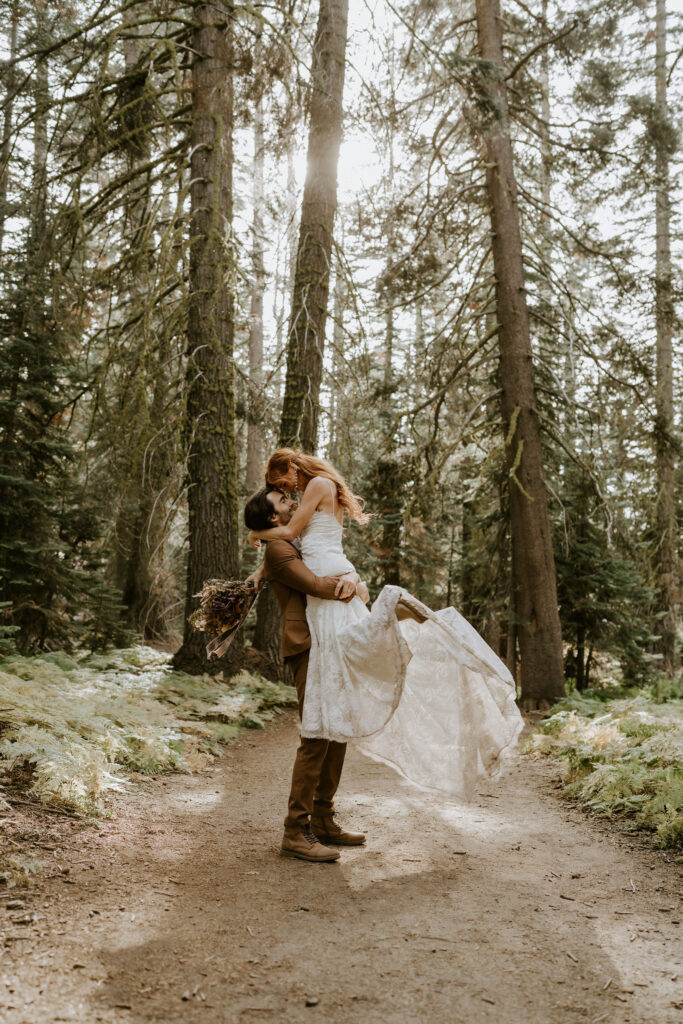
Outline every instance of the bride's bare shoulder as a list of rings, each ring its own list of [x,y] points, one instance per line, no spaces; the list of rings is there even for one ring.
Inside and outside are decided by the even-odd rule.
[[[315,476],[310,481],[307,489],[312,489],[311,494],[317,498],[318,502],[317,508],[325,511],[334,512],[334,507],[336,495],[336,488],[333,481],[325,477]]]
[[[322,492],[323,490],[330,493],[336,490],[334,482],[328,478],[321,476],[315,476],[311,478],[308,486],[314,486]]]

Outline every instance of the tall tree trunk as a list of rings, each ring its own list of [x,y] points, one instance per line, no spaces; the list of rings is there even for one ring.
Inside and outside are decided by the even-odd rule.
[[[218,0],[212,4],[199,4],[194,9],[192,89],[190,263],[188,346],[187,424],[190,440],[188,469],[189,547],[185,629],[183,644],[173,660],[176,668],[194,673],[235,669],[242,651],[239,634],[225,658],[206,662],[204,635],[193,631],[187,620],[197,604],[194,597],[208,577],[235,577],[239,570],[235,428],[234,371],[234,260],[232,248],[232,138],[233,120],[232,5]]]
[[[341,442],[341,428],[345,413],[345,407],[340,383],[342,372],[342,355],[344,344],[344,334],[343,321],[346,298],[346,287],[341,266],[337,261],[334,295],[333,357],[331,393],[330,404],[330,431],[328,453],[329,460],[336,464],[340,456]]]
[[[387,451],[375,461],[373,496],[382,527],[377,563],[378,582],[380,586],[391,585],[400,586],[402,565],[401,547],[407,476],[407,470],[403,456]]]
[[[517,681],[517,628],[514,616],[514,610],[511,606],[508,618],[505,662],[515,681]]]
[[[474,617],[474,611],[472,577],[472,568],[469,561],[472,550],[473,514],[471,501],[462,501],[461,506],[462,513],[461,528],[461,542],[462,546],[461,553],[460,578],[461,602],[462,613],[468,620],[472,621]]]
[[[47,297],[45,268],[47,256],[47,157],[48,139],[49,81],[47,60],[37,62],[31,90],[34,102],[32,174],[31,189],[26,201],[25,215],[29,218],[24,267],[24,300],[17,312],[17,333],[22,336],[26,332],[35,339],[43,337]],[[49,358],[48,346],[41,344],[35,349],[39,358],[27,358],[25,346],[14,346],[10,357],[12,368],[7,407],[9,411],[2,437],[3,455],[0,466],[0,524],[3,534],[7,529],[3,513],[11,513],[8,487],[13,447],[17,429],[17,398],[24,376],[40,381],[43,365]],[[7,176],[11,145],[14,72],[8,73],[1,169],[2,179],[2,202],[0,214],[4,234]],[[46,45],[46,18],[44,0],[37,0],[33,5],[36,39],[40,46]],[[10,43],[11,52],[16,55],[19,4],[15,3]]]
[[[539,421],[537,412],[525,290],[520,229],[505,83],[483,66],[479,72],[478,85],[484,108],[481,130],[486,150],[486,179],[490,210],[499,336],[503,418],[506,434],[506,458],[509,477],[513,584],[521,664],[522,696],[528,705],[540,705],[564,694],[561,634],[549,516],[543,469]],[[480,56],[502,70],[503,65],[500,8],[498,0],[476,0],[476,11]]]
[[[585,629],[582,623],[577,626],[577,632],[576,643],[577,647],[576,664],[576,689],[580,692],[586,689],[585,668]]]
[[[550,281],[553,254],[550,213],[551,195],[552,145],[550,130],[550,46],[544,45],[540,53],[541,115],[537,122],[540,146],[540,164],[539,169],[542,209],[537,243],[540,268],[538,295],[539,310],[543,318],[538,325],[538,350],[541,357],[549,362],[555,371],[558,354],[557,346],[561,333],[553,325],[555,318],[552,302],[553,296]],[[548,34],[547,19],[548,0],[541,0],[541,15],[544,33]]]
[[[391,285],[394,239],[390,228],[387,241],[388,259],[384,274],[385,282],[384,295],[385,311],[383,392],[379,413],[382,426],[382,449],[376,460],[374,468],[374,496],[382,526],[378,562],[379,585],[401,585],[402,558],[401,553],[406,477],[405,458],[395,455],[395,440],[392,428],[395,404],[393,400],[394,380],[393,363],[394,359],[395,325],[393,306],[394,297]]]
[[[283,340],[286,305],[293,292],[297,246],[296,219],[296,181],[292,148],[290,145],[287,155],[287,180],[286,207],[287,227],[282,280],[282,306],[277,310],[278,295],[275,296],[277,325],[276,336],[278,368],[276,378],[276,401],[280,403],[282,396],[282,376],[279,368],[284,352]],[[252,646],[266,658],[265,663],[253,665],[259,671],[267,676],[281,680],[287,679],[286,669],[280,654],[281,622],[278,604],[271,590],[267,587],[259,597],[256,608],[256,623]]]
[[[40,310],[44,310],[48,292],[46,273],[48,259],[47,214],[48,117],[50,104],[48,67],[47,58],[37,60],[34,84],[35,112],[33,120],[34,132],[33,162],[29,220],[29,260],[33,275],[34,296],[31,304],[38,307],[29,312],[29,320],[35,323],[35,316],[40,317]],[[36,4],[36,35],[39,45],[47,45],[48,40],[46,0],[39,0]]]
[[[145,393],[144,400],[149,402],[143,434],[137,440],[137,449],[131,477],[127,482],[128,496],[124,499],[117,523],[117,584],[121,591],[126,623],[146,639],[157,640],[164,638],[168,628],[163,589],[159,587],[159,573],[167,526],[167,511],[166,488],[171,470],[168,451],[161,436],[169,386],[167,364],[170,357],[168,338],[162,333],[155,353],[154,378],[149,384],[151,398]]]
[[[342,129],[342,110],[347,30],[348,0],[320,0],[319,16],[313,49],[307,174],[303,197],[291,315],[288,334],[287,373],[279,442],[284,445],[299,445],[311,453],[316,449],[325,330],[327,313],[334,220],[337,202],[337,168]]]
[[[454,595],[456,579],[455,561],[456,557],[456,534],[457,526],[454,520],[450,526],[448,569],[446,596],[445,604],[448,608],[452,605]]]
[[[261,393],[263,384],[263,297],[265,277],[264,270],[264,151],[263,101],[261,95],[257,98],[254,120],[252,255],[252,272],[250,314],[249,355],[249,398],[246,477],[248,491],[252,492],[262,483],[263,465],[263,406]]]
[[[44,54],[37,58],[31,88],[33,103],[33,143],[31,177],[25,208],[28,224],[25,256],[23,262],[22,300],[17,307],[16,332],[22,344],[8,346],[9,357],[13,365],[8,404],[9,411],[2,437],[4,453],[0,486],[0,535],[11,542],[0,553],[9,555],[9,561],[1,565],[0,582],[4,583],[2,596],[19,607],[12,619],[20,628],[15,638],[19,651],[26,652],[33,645],[43,646],[48,629],[48,612],[55,598],[54,575],[27,571],[25,557],[39,559],[32,549],[43,545],[51,529],[43,502],[50,493],[46,470],[48,462],[40,453],[55,408],[53,397],[59,355],[53,349],[54,338],[49,270],[51,236],[48,226],[48,122],[50,106],[48,61]],[[23,434],[37,453],[35,464],[23,465],[21,473],[28,487],[39,497],[30,508],[32,514],[22,522],[12,521],[13,499],[12,477],[18,476],[12,464],[15,439]],[[45,0],[36,0],[32,5],[37,47],[47,49],[49,42],[48,19]],[[24,547],[23,566],[18,580],[12,578],[15,573],[11,540],[19,536]],[[38,412],[30,431],[23,428],[20,407],[26,401]]]
[[[424,322],[423,299],[418,297],[415,307],[414,341],[413,350],[413,363],[415,370],[412,381],[409,385],[409,392],[413,401],[418,400],[421,393],[421,380],[426,360],[426,346]]]
[[[287,153],[287,177],[285,211],[286,230],[281,264],[283,270],[277,274],[273,308],[273,313],[276,324],[276,372],[274,376],[274,399],[278,406],[282,404],[284,379],[286,374],[286,341],[285,336],[288,317],[287,309],[291,302],[296,266],[297,234],[298,213],[296,180],[291,140]]]
[[[5,222],[7,218],[7,199],[9,176],[9,165],[11,150],[11,137],[13,122],[14,95],[16,75],[13,63],[16,56],[18,35],[19,11],[19,0],[14,0],[12,7],[9,36],[9,52],[7,70],[5,80],[6,84],[4,110],[2,141],[0,148],[0,254],[3,250]]]
[[[156,594],[154,561],[161,543],[167,503],[159,498],[166,479],[167,466],[161,433],[163,410],[168,390],[167,370],[168,346],[162,324],[158,344],[151,359],[144,359],[130,408],[131,433],[122,486],[123,493],[116,523],[116,541],[115,578],[122,595],[125,622],[148,639],[159,639],[165,631],[165,614]],[[125,230],[129,245],[128,288],[132,314],[138,314],[138,323],[131,335],[131,341],[144,351],[149,343],[145,335],[155,332],[155,321],[146,308],[153,289],[153,238],[150,221],[150,177],[134,173],[149,158],[149,142],[144,117],[145,72],[139,68],[141,49],[134,22],[140,14],[140,7],[125,12],[123,19],[124,30],[123,49],[126,74],[128,105],[124,122],[126,165],[131,179],[125,199]]]
[[[655,29],[656,51],[655,61],[656,93],[655,100],[659,126],[655,143],[656,258],[655,284],[656,334],[656,422],[655,433],[657,488],[657,569],[661,618],[659,622],[660,644],[664,670],[672,676],[676,667],[676,641],[677,539],[674,484],[675,456],[674,444],[672,338],[673,314],[670,230],[669,135],[664,129],[669,120],[667,97],[667,19],[666,0],[656,0],[656,22]]]
[[[335,212],[337,203],[337,168],[342,129],[342,110],[347,30],[348,0],[320,0],[319,16],[313,48],[307,173],[303,195],[287,346],[287,368],[279,439],[281,445],[297,445],[309,452],[316,451],[319,406]],[[282,675],[284,671],[279,655],[279,613],[272,593],[267,589],[259,599],[254,646],[269,658],[274,674]]]

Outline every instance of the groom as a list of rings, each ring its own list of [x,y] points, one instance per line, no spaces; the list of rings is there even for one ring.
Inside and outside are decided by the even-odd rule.
[[[339,851],[327,847],[361,845],[366,841],[363,834],[344,831],[334,818],[333,799],[339,784],[346,751],[346,743],[301,737],[294,764],[289,802],[281,850],[281,855],[316,862],[328,862],[339,860]],[[349,601],[356,593],[367,601],[367,589],[361,581],[336,577],[318,577],[306,567],[296,546],[288,541],[276,539],[266,543],[265,575],[277,598],[282,618],[282,654],[294,677],[297,692],[300,718],[303,710],[311,638],[306,618],[306,594],[324,599]],[[245,506],[244,519],[248,529],[261,531],[290,522],[296,503],[277,488],[267,486],[253,494]]]

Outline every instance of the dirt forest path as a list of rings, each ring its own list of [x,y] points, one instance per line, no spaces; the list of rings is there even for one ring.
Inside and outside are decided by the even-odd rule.
[[[295,719],[288,714],[278,726],[244,736],[232,745],[210,773],[145,780],[115,819],[94,826],[68,823],[36,888],[22,895],[25,908],[4,909],[15,893],[3,897],[5,949],[1,962],[0,1019],[10,1024],[73,1022],[319,1022],[552,1024],[577,1021],[672,1024],[683,1016],[683,976],[679,894],[681,866],[605,829],[551,794],[552,769],[522,758],[469,807],[451,806],[413,790],[390,770],[350,751],[338,803],[341,819],[368,832],[368,848],[344,851],[337,865],[312,865],[276,856],[296,737]]]

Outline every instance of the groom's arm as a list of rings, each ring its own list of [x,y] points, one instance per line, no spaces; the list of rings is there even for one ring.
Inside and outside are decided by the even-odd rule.
[[[307,595],[330,600],[339,599],[336,592],[339,585],[339,577],[319,577],[308,568],[290,543],[283,540],[276,540],[268,543],[266,547],[265,560],[266,576]],[[353,595],[353,591],[348,597],[340,599],[350,600]]]

